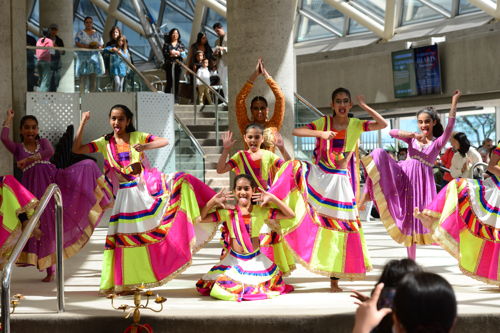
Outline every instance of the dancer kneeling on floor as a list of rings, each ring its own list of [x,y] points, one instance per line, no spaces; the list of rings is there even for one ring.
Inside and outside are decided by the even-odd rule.
[[[282,278],[282,274],[277,265],[260,252],[259,245],[259,232],[263,224],[271,220],[293,218],[295,215],[293,211],[274,195],[260,188],[258,193],[256,185],[251,176],[244,174],[240,174],[235,178],[234,187],[234,194],[237,203],[235,207],[228,207],[227,200],[233,198],[233,194],[221,192],[214,196],[201,211],[202,222],[211,222],[218,221],[227,224],[230,236],[230,253],[197,282],[197,289],[203,295],[208,295],[222,300],[245,301],[267,299],[292,291],[293,287],[285,284]],[[278,208],[269,208],[268,203]],[[259,202],[258,206],[252,202]]]

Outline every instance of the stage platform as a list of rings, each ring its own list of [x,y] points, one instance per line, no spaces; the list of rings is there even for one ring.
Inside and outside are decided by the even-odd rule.
[[[367,244],[374,269],[364,281],[340,281],[345,292],[333,294],[329,292],[329,279],[310,273],[300,266],[285,281],[295,286],[293,293],[268,300],[248,302],[227,302],[199,296],[195,288],[196,281],[215,264],[220,253],[220,247],[217,241],[213,241],[196,255],[191,266],[176,279],[153,291],[168,299],[162,313],[142,312],[142,322],[151,324],[156,332],[182,333],[195,332],[205,333],[218,332],[351,332],[355,307],[349,291],[354,289],[368,294],[386,261],[406,257],[406,249],[391,240],[378,220],[364,223]],[[25,296],[11,318],[12,332],[69,332],[73,333],[88,332],[121,332],[131,323],[131,319],[124,319],[121,311],[112,309],[109,300],[97,294],[99,284],[101,260],[106,229],[98,228],[87,246],[77,256],[65,261],[66,313],[57,314],[55,283],[42,283],[43,273],[31,268],[16,268],[13,273],[12,294],[21,293]],[[417,261],[429,271],[441,274],[453,285],[459,304],[459,317],[455,332],[500,332],[500,288],[482,283],[465,276],[458,269],[456,261],[437,245],[417,248]],[[132,296],[118,297],[116,304],[132,304]]]

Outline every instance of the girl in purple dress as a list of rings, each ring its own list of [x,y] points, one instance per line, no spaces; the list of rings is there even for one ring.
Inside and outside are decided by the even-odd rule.
[[[444,131],[437,113],[433,108],[426,108],[417,113],[418,126],[421,133],[407,132],[396,129],[390,130],[390,135],[408,144],[408,154],[409,158],[398,163],[393,159],[382,149],[375,149],[370,155],[363,158],[362,162],[368,175],[367,185],[371,197],[374,201],[379,211],[381,220],[392,238],[407,247],[408,258],[416,259],[416,244],[433,244],[432,238],[428,229],[424,227],[418,219],[414,218],[413,213],[415,207],[422,209],[429,204],[437,194],[435,182],[432,168],[441,150],[450,138],[455,123],[456,107],[462,92],[456,90],[452,97],[452,102],[447,125]]]
[[[38,120],[33,116],[29,115],[22,117],[20,127],[21,143],[15,143],[9,137],[10,128],[14,115],[14,111],[10,109],[4,122],[1,134],[1,139],[7,150],[13,154],[17,165],[23,172],[21,183],[40,200],[46,189],[52,183],[56,183],[62,192],[64,230],[63,234],[64,257],[68,258],[76,254],[88,241],[100,219],[104,208],[110,203],[111,191],[94,161],[86,160],[76,163],[65,169],[58,169],[49,160],[54,153],[54,149],[48,140],[39,137]],[[31,238],[24,249],[18,260],[17,264],[23,266],[34,265],[40,270],[47,270],[47,276],[41,281],[48,282],[53,281],[55,270],[55,226],[54,203],[52,202],[47,207],[40,219],[40,227],[42,234],[40,239]]]

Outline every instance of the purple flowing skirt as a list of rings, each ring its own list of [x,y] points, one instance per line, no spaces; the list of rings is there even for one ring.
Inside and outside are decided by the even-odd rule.
[[[83,160],[64,169],[58,169],[52,164],[36,164],[24,172],[21,183],[40,200],[48,186],[52,183],[56,183],[61,191],[63,203],[63,224],[64,257],[68,258],[76,254],[87,243],[100,220],[104,210],[112,200],[111,191],[97,165],[93,160]],[[18,260],[18,265],[34,265],[41,270],[48,268],[56,263],[55,251],[56,247],[55,236],[55,203],[52,199],[40,219],[39,227],[43,234],[40,240],[31,237]]]
[[[363,158],[362,162],[368,175],[367,185],[372,199],[378,208],[381,220],[392,238],[397,242],[407,246],[415,244],[434,244],[429,230],[425,228],[419,220],[413,217],[414,208],[417,207],[421,210],[431,203],[433,199],[437,194],[432,167],[423,163],[419,160],[410,158],[398,163],[386,152],[382,149],[375,149],[370,155]]]

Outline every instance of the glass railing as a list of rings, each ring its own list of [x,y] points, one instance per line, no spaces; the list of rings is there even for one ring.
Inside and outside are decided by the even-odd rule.
[[[27,71],[28,91],[49,92],[112,92],[116,91],[121,92],[156,91],[155,87],[144,76],[127,58],[117,52],[113,52],[103,49],[92,50],[88,49],[68,47],[41,47],[27,46]]]
[[[303,127],[305,125],[323,116],[323,114],[302,97],[295,92],[295,128]],[[295,158],[302,160],[312,160],[313,151],[315,146],[316,139],[312,137],[298,137],[294,136],[294,142]]]
[[[175,118],[175,148],[170,155],[167,164],[170,165],[171,159],[175,158],[175,169],[178,171],[183,171],[192,175],[205,182],[205,152],[193,135],[177,116]]]

